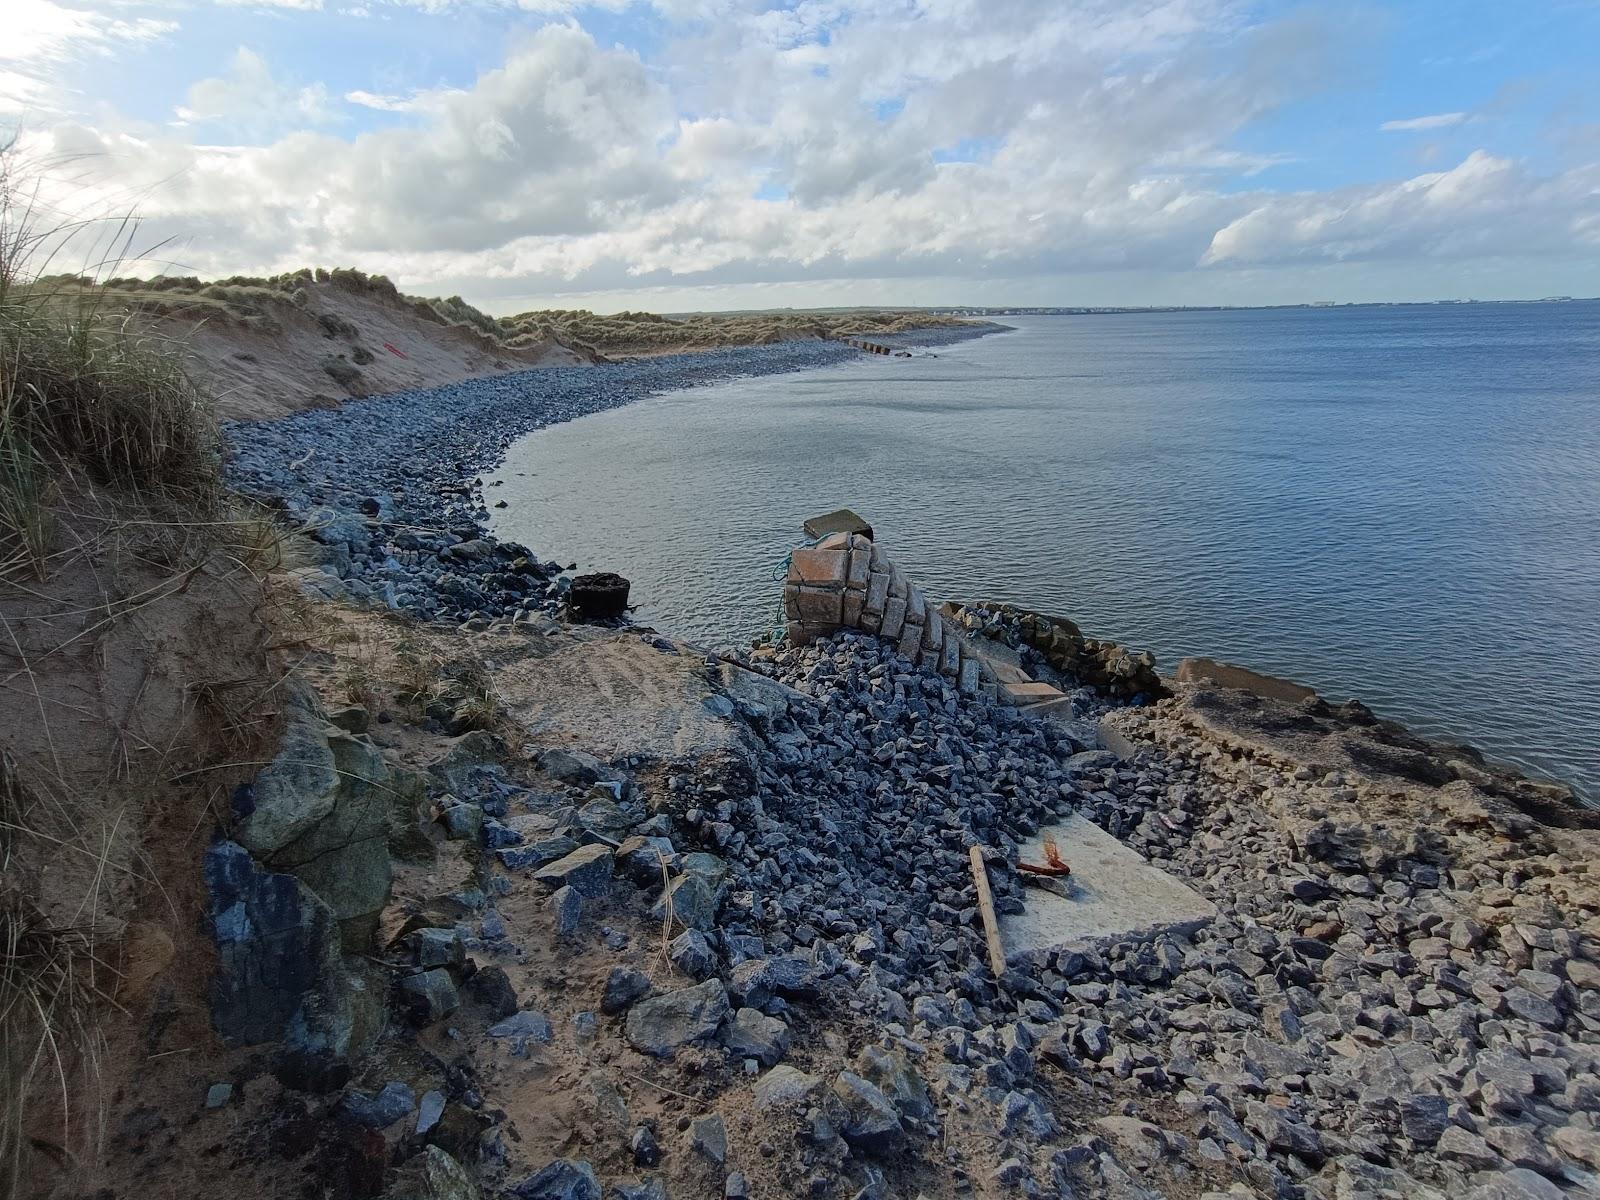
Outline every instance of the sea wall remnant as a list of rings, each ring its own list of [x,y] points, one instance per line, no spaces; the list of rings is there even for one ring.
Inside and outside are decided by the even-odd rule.
[[[864,519],[843,508],[807,521],[804,528],[813,543],[792,551],[785,577],[784,602],[790,643],[802,645],[844,629],[859,630],[893,643],[901,656],[955,679],[962,694],[977,694],[1039,714],[1071,709],[1068,697],[1051,683],[1036,679],[1025,668],[1018,650],[1031,645],[1060,674],[1118,699],[1158,698],[1166,694],[1149,653],[1135,654],[1114,643],[1086,638],[1074,623],[1001,604],[934,606],[892,561]]]
[[[930,665],[946,676],[955,679],[962,694],[999,697],[998,681],[951,620],[929,605],[924,595],[893,564],[884,548],[866,534],[841,531],[827,534],[813,544],[792,551],[785,580],[784,601],[790,643],[802,645],[844,629],[858,629],[894,643],[900,654],[915,663]]]
[[[985,601],[968,604],[947,603],[940,610],[968,633],[1018,648],[1024,645],[1034,648],[1052,668],[1115,699],[1160,699],[1168,694],[1155,668],[1155,658],[1149,651],[1133,652],[1115,642],[1086,637],[1074,622],[1002,603]]]

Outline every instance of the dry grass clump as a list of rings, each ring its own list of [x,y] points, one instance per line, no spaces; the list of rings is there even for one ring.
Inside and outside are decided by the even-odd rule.
[[[28,1104],[41,1093],[40,1082],[51,1079],[62,1123],[58,1152],[64,1154],[75,1139],[70,1124],[79,1075],[92,1075],[101,1041],[95,1011],[103,997],[96,985],[92,934],[86,930],[53,926],[18,887],[0,886],[0,1196],[11,1197],[21,1194],[28,1151],[44,1139],[30,1139]]]
[[[182,496],[192,511],[209,514],[220,496],[218,435],[209,400],[195,388],[166,342],[139,332],[127,315],[76,276],[73,289],[53,289],[42,282],[37,267],[45,264],[62,231],[40,228],[30,202],[7,173],[7,159],[0,153],[0,565],[20,554],[41,570],[54,479],[65,473],[83,472],[92,482],[141,494]]]

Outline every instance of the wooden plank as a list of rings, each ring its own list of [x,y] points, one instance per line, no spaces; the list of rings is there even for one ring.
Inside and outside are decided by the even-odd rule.
[[[985,929],[991,970],[998,979],[1006,970],[1006,961],[981,846],[973,845],[970,850],[970,860],[976,887],[979,911]]]

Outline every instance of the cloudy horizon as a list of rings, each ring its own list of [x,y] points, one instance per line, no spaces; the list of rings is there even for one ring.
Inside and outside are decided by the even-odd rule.
[[[260,0],[10,0],[0,52],[0,126],[18,131],[20,161],[43,171],[41,198],[57,218],[136,210],[146,273],[261,274],[320,264],[387,273],[409,292],[460,295],[494,313],[544,306],[678,310],[851,304],[1014,305],[1246,304],[1594,294],[1600,266],[1600,102],[1585,81],[1600,35],[1600,5],[1555,0],[1529,13],[1485,3],[1328,6],[1207,0],[800,0],[782,5],[738,0]]]

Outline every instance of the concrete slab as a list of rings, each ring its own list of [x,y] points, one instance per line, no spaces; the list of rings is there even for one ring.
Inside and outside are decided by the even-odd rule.
[[[1001,686],[1015,705],[1022,706],[1062,699],[1064,694],[1050,684],[1031,680],[1017,682],[1001,681]]]
[[[1215,906],[1181,881],[1152,865],[1148,860],[1082,817],[1075,816],[1045,829],[1022,848],[1023,861],[1044,863],[1043,836],[1053,836],[1059,853],[1072,872],[1065,881],[1074,897],[1067,899],[1039,889],[1027,888],[1024,913],[1001,918],[1001,934],[1007,954],[1048,949],[1081,939],[1119,938],[1173,930],[1193,932],[1218,915]]]

